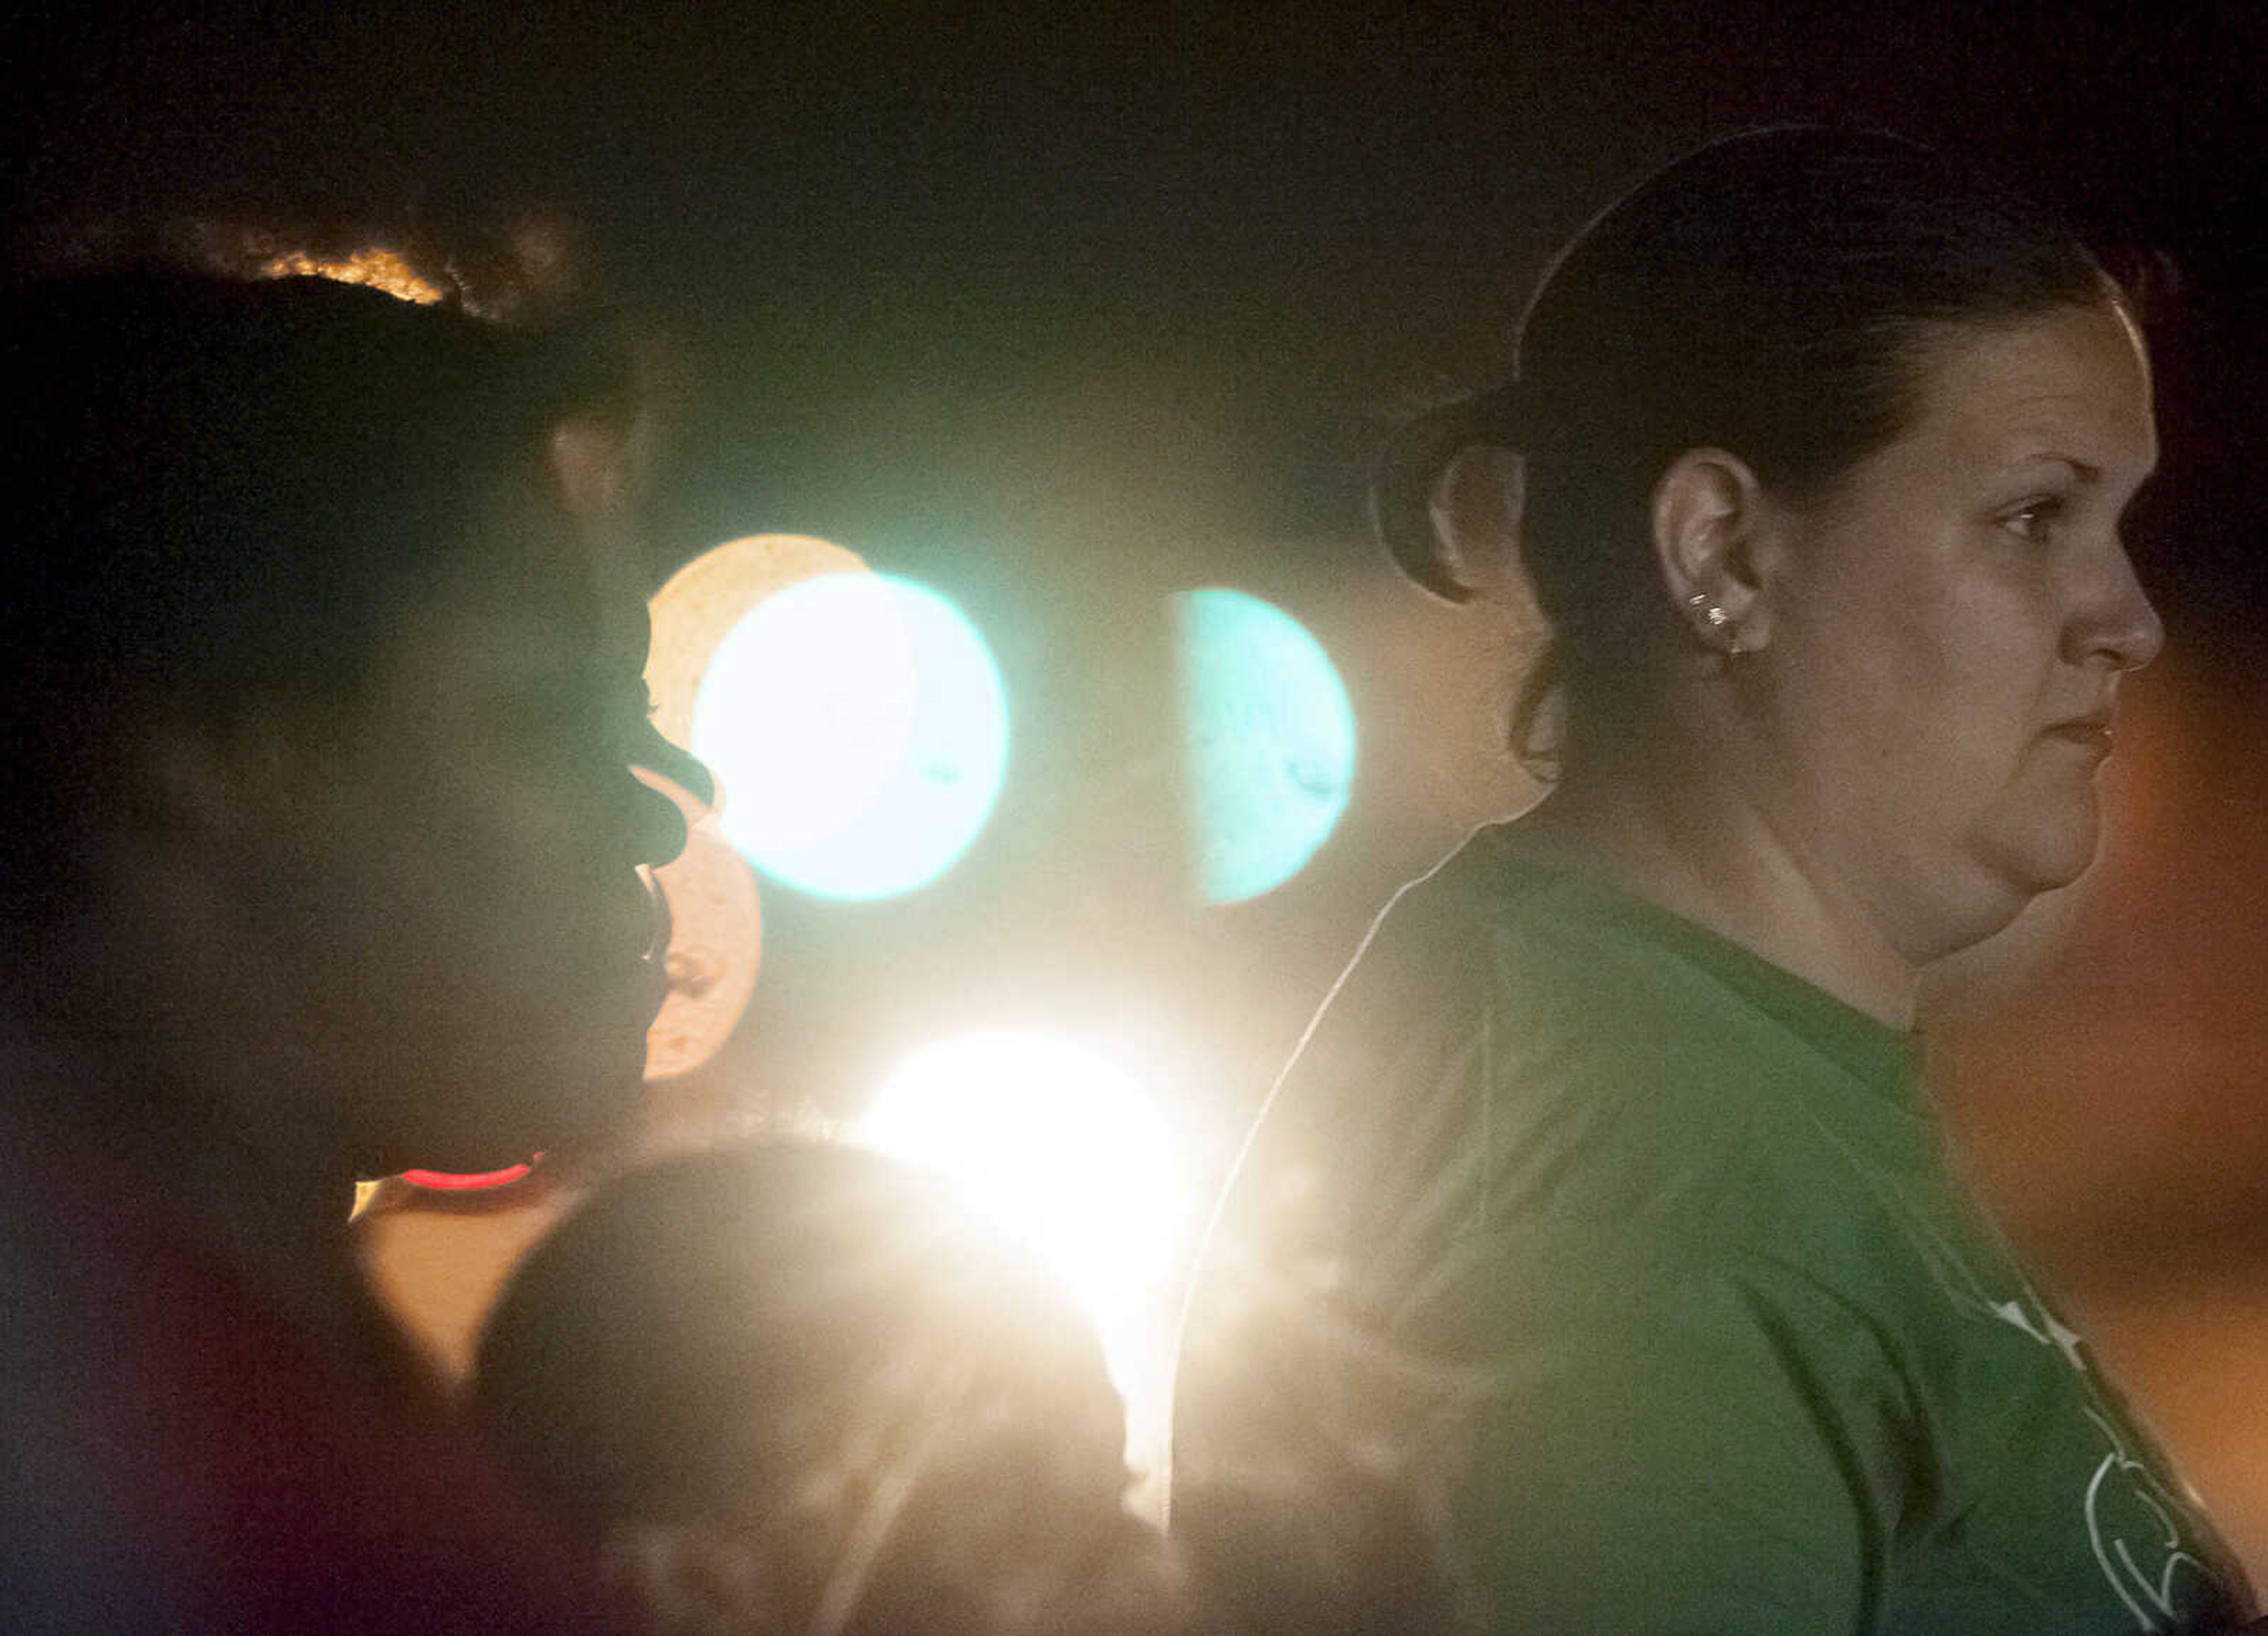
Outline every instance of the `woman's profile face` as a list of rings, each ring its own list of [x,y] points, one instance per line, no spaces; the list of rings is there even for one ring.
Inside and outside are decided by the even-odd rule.
[[[518,480],[501,489],[477,543],[406,591],[367,683],[352,701],[290,732],[277,835],[259,857],[266,878],[291,885],[288,935],[298,955],[291,1008],[335,1068],[324,1091],[372,1175],[416,1166],[467,1171],[496,1168],[600,1127],[629,1109],[639,1089],[645,1031],[661,1000],[659,962],[646,959],[656,920],[637,867],[666,860],[684,837],[673,809],[630,772],[636,731],[644,725],[644,608],[624,564],[585,541],[554,497]]]
[[[1990,328],[1943,327],[1920,343],[1916,406],[1904,432],[1847,472],[1829,494],[1782,514],[1786,549],[1760,652],[1743,659],[1764,710],[1765,780],[1810,864],[1826,868],[1908,960],[1922,962],[1988,936],[2039,893],[2072,883],[2093,859],[2098,834],[2095,772],[2109,752],[2118,678],[2157,653],[2161,627],[2135,578],[2119,533],[2121,516],[2157,460],[2146,360],[2124,315],[2107,306],[2062,309]]]

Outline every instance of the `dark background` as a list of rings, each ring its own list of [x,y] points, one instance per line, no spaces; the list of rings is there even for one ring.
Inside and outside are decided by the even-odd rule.
[[[1946,1094],[2011,1228],[2084,1308],[2257,1564],[2267,1561],[2268,1161],[2268,868],[2262,433],[2268,411],[2267,8],[1902,4],[1873,11],[1697,4],[1177,10],[670,5],[27,8],[5,33],[10,243],[19,261],[181,241],[191,221],[338,249],[376,241],[540,309],[615,312],[657,367],[676,431],[656,494],[655,578],[711,543],[757,531],[815,532],[946,591],[990,637],[1006,675],[1017,731],[1001,808],[961,867],[930,890],[887,905],[827,906],[768,891],[765,976],[718,1081],[749,1105],[845,1112],[906,1048],[964,1028],[1013,1022],[1107,1040],[1168,1094],[1212,1168],[1369,913],[1471,822],[1529,798],[1499,739],[1515,667],[1498,611],[1437,609],[1388,576],[1364,540],[1359,493],[1371,451],[1400,415],[1501,365],[1521,303],[1550,251],[1621,188],[1697,141],[1752,123],[1809,119],[1884,125],[1962,152],[2071,215],[2144,291],[2159,363],[2165,461],[2134,543],[2172,642],[2133,700],[2144,748],[2114,761],[2115,844],[2048,984],[1940,1030]],[[1188,890],[1164,597],[1202,584],[1240,586],[1291,609],[1331,649],[1356,698],[1364,755],[1349,817],[1306,873],[1254,904],[1207,910]]]

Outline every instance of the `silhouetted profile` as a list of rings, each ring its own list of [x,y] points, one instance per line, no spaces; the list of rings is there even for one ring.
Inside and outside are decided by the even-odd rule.
[[[567,484],[628,407],[619,376],[464,317],[313,279],[247,285],[140,271],[16,289],[4,301],[8,535],[0,560],[0,736],[10,767],[0,804],[0,1623],[11,1631],[569,1631],[610,1623],[563,1551],[473,1448],[358,1279],[345,1228],[353,1181],[416,1165],[486,1169],[604,1126],[637,1093],[644,1028],[662,994],[637,869],[681,844],[681,821],[629,768],[644,732],[644,603],[611,502],[570,505]]]

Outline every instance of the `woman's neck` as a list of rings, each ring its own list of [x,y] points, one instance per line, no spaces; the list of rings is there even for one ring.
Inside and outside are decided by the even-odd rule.
[[[173,1072],[163,1051],[136,1048],[130,1035],[71,1027],[69,1019],[12,1010],[0,1015],[0,1050],[23,1115],[69,1141],[91,1144],[148,1190],[144,1196],[284,1315],[314,1346],[349,1373],[386,1390],[432,1391],[413,1353],[385,1318],[361,1271],[347,1222],[353,1198],[351,1182],[319,1157],[242,1129],[212,1089]]]
[[[1571,757],[1550,796],[1522,822],[1564,840],[1623,888],[1725,937],[1889,1026],[1910,1029],[1914,1017],[1917,974],[1837,883],[1815,869],[1762,811],[1707,768],[1681,764],[1683,756],[1643,751],[1609,760]]]

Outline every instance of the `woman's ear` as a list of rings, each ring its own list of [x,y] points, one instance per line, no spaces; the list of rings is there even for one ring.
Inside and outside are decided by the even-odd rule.
[[[1515,451],[1484,444],[1470,444],[1456,453],[1444,468],[1431,497],[1429,508],[1437,535],[1449,545],[1462,578],[1476,586],[1501,584],[1517,561],[1526,464]]]
[[[341,757],[351,752],[348,728],[328,706],[284,704],[268,700],[215,720],[158,712],[122,735],[114,774],[120,816],[143,845],[162,846],[176,858],[254,859],[303,836],[329,812],[324,801]]]
[[[116,771],[131,827],[144,835],[167,834],[224,843],[241,834],[251,816],[247,797],[258,784],[258,769],[247,767],[236,736],[206,724],[161,715],[144,722],[122,738]]]
[[[77,816],[85,866],[131,921],[183,947],[230,947],[244,910],[247,873],[271,867],[277,829],[278,781],[263,777],[257,751],[213,724],[154,711],[109,736],[99,785]]]
[[[1670,465],[1654,486],[1651,515],[1653,549],[1663,586],[1683,625],[1703,648],[1731,658],[1760,649],[1771,640],[1769,584],[1772,558],[1768,548],[1767,497],[1760,482],[1744,461],[1718,448],[1704,447],[1685,451]]]

